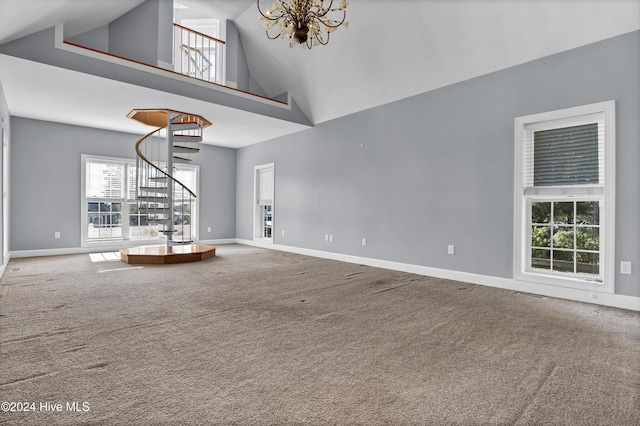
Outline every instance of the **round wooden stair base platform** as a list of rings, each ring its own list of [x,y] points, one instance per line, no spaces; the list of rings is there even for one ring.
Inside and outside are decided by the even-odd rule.
[[[168,247],[166,245],[144,246],[131,248],[120,250],[120,254],[121,260],[128,264],[171,264],[201,261],[215,256],[216,247],[202,244],[191,244],[189,245],[179,245]]]

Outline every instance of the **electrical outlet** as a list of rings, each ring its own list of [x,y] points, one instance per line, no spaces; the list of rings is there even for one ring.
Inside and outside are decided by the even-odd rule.
[[[632,265],[630,261],[621,261],[620,264],[620,273],[623,274],[631,274],[632,272]]]
[[[329,242],[333,242],[334,238],[333,235],[329,235]]]
[[[207,232],[211,232],[212,228],[210,227],[208,227],[207,230]]]
[[[285,230],[282,230],[281,233],[281,234],[284,238],[285,234]]]
[[[453,245],[448,245],[448,254],[451,255],[455,254],[455,246]]]
[[[325,234],[325,241],[329,241],[329,234]]]
[[[57,230],[54,234],[54,238],[56,239],[60,239],[61,237],[61,233],[58,231]]]
[[[367,244],[367,238],[364,238],[363,236],[362,241],[362,246],[366,246]]]

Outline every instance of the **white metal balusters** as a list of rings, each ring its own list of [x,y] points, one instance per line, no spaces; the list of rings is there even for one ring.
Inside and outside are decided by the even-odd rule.
[[[203,80],[219,84],[224,84],[223,68],[222,61],[223,63],[225,42],[207,35],[190,29],[174,23],[174,71],[186,75]]]

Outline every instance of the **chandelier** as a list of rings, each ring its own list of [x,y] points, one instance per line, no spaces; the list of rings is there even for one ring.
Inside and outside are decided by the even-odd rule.
[[[328,43],[330,34],[342,25],[347,28],[349,23],[345,21],[346,16],[347,0],[341,0],[340,5],[333,9],[333,0],[276,0],[272,7],[265,12],[261,11],[259,2],[263,0],[257,0],[257,6],[261,15],[260,20],[266,29],[268,39],[288,38],[291,47],[296,44],[310,49],[319,44],[324,45]]]

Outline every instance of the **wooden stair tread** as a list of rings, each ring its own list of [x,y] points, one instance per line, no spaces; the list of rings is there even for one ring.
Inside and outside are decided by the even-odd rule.
[[[215,256],[216,247],[201,244],[189,243],[169,247],[162,245],[138,247],[120,250],[121,260],[129,264],[162,264],[181,263],[205,260]]]

